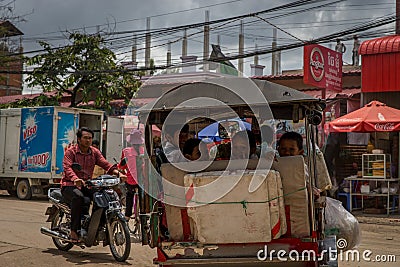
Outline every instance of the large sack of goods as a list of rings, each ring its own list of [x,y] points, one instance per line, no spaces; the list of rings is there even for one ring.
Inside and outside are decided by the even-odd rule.
[[[277,172],[264,170],[250,171],[249,170],[243,171],[238,170],[233,172],[225,171],[216,171],[193,174],[187,174],[184,180],[188,205],[188,215],[194,225],[194,238],[200,242],[205,243],[219,244],[224,243],[243,243],[268,242],[274,239],[278,238],[286,232],[286,222],[283,198],[283,193],[280,181],[280,177]],[[249,192],[249,186],[252,178],[263,181],[256,190]],[[217,195],[226,192],[226,195]]]
[[[287,212],[287,216],[289,220],[288,231],[291,237],[301,238],[310,236],[309,202],[306,181],[305,163],[302,156],[292,156],[290,157],[282,157],[277,159],[273,164],[272,168],[280,173],[283,188],[284,200]]]

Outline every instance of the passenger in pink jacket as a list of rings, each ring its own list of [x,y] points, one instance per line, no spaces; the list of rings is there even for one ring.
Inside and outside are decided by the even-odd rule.
[[[125,217],[127,221],[131,218],[133,209],[133,201],[135,190],[139,190],[138,181],[138,168],[143,168],[143,166],[137,166],[137,158],[139,155],[144,153],[144,146],[143,148],[144,141],[141,130],[135,129],[127,136],[126,141],[130,145],[122,150],[121,161],[119,165],[119,169],[125,170],[127,178],[125,185],[127,190],[126,197],[126,202]],[[120,164],[125,157],[125,164]]]

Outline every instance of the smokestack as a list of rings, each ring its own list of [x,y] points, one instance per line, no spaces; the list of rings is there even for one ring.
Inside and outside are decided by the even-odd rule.
[[[259,63],[259,59],[257,53],[254,57],[254,65],[258,65]],[[258,52],[258,47],[256,42],[255,47],[255,52]]]
[[[182,44],[182,57],[186,57],[187,55],[187,32],[185,28],[184,33]]]
[[[259,60],[258,55],[255,55],[254,58],[254,64],[250,64],[251,70],[251,76],[263,76],[263,69],[266,67],[262,65],[259,65]],[[258,52],[258,47],[256,43],[255,46],[255,52]]]
[[[281,72],[281,65],[280,67],[281,56],[280,51],[274,51],[276,52],[272,52],[272,60],[271,71],[271,75],[279,75]],[[273,36],[272,49],[276,49],[277,47],[277,30],[275,27],[273,30]]]
[[[243,55],[244,53],[244,28],[242,19],[240,25],[239,42],[239,55]],[[238,76],[243,76],[243,58],[239,58],[238,61],[238,72],[239,70]]]
[[[150,17],[147,17],[147,21],[146,36],[146,40],[145,57],[145,67],[148,68],[150,67],[150,50],[151,42],[150,25]],[[147,70],[146,73],[148,75],[150,75],[150,70]]]
[[[207,9],[205,12],[205,21],[206,23],[204,27],[204,40],[203,59],[204,63],[203,67],[203,71],[208,71],[209,69],[209,65],[207,61],[209,56],[209,24],[208,26],[209,18],[209,12]]]

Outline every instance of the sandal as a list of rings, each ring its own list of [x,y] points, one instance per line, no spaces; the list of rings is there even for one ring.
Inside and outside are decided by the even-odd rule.
[[[80,242],[78,234],[75,232],[71,231],[69,238],[70,242],[73,243],[78,243]]]

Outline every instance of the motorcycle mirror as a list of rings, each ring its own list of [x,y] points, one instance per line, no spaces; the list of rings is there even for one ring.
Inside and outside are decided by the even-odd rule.
[[[78,163],[74,162],[73,164],[72,162],[72,169],[75,171],[81,171],[82,170],[82,166]]]

